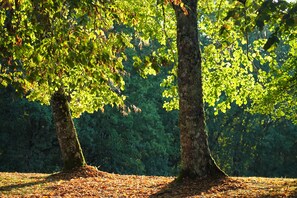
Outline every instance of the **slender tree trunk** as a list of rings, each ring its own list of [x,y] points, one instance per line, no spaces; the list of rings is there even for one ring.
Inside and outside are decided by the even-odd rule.
[[[197,15],[197,0],[182,0],[189,14],[184,13],[180,6],[174,6],[177,22],[177,36],[178,58],[178,82],[179,104],[179,122],[180,132],[181,154],[181,170],[180,177],[202,178],[209,176],[221,176],[225,175],[217,166],[211,156],[208,144],[208,137],[205,128],[205,118],[203,106],[202,78],[201,61],[201,57],[198,38]]]
[[[77,134],[71,115],[70,110],[67,99],[62,89],[60,89],[52,95],[51,101],[51,105],[55,124],[57,136],[59,143],[61,151],[64,164],[64,171],[66,171],[79,167],[86,165],[86,163],[82,151],[78,138]]]

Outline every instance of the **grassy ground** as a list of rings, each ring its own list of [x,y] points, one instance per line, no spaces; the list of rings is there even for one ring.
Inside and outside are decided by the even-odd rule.
[[[247,177],[230,177],[213,181],[208,179],[200,180],[184,180],[179,182],[175,182],[173,177],[142,176],[130,175],[121,175],[108,173],[99,171],[93,167],[88,167],[77,170],[71,173],[46,174],[32,173],[0,173],[0,197],[204,197],[246,197],[250,198],[255,197],[297,197],[297,179],[273,178]]]

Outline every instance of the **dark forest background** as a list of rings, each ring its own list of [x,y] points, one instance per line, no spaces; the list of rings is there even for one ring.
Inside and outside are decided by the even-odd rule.
[[[126,102],[128,106],[134,105],[142,111],[132,111],[128,114],[115,108],[106,107],[104,112],[97,112],[93,114],[84,114],[75,121],[81,144],[88,164],[99,167],[100,170],[123,174],[166,175],[177,175],[179,166],[179,144],[178,111],[167,112],[162,107],[163,103],[161,83],[165,76],[165,70],[156,76],[150,76],[144,80],[132,69],[128,70],[131,75],[127,76],[125,93],[128,97]],[[297,161],[296,157],[297,147],[297,127],[289,121],[282,119],[273,120],[269,116],[255,115],[245,112],[244,107],[234,106],[224,114],[220,113],[214,117],[213,109],[206,106],[208,132],[211,151],[213,156],[224,171],[230,175],[237,176],[297,177]],[[0,88],[0,171],[37,172],[53,172],[61,170],[62,166],[58,142],[57,141],[50,107],[34,102],[29,102],[25,99],[21,99],[11,88]]]

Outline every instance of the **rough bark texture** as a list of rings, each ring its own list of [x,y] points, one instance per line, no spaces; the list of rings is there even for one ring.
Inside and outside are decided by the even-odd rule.
[[[178,58],[178,81],[179,105],[179,123],[180,131],[181,153],[181,170],[180,177],[186,177],[201,178],[211,176],[223,176],[224,174],[217,166],[212,158],[209,150],[207,134],[205,128],[205,119],[203,105],[202,78],[201,61],[201,56],[199,47],[197,21],[197,0],[182,0],[188,12],[187,16],[179,6],[174,6],[177,22],[177,36]]]
[[[51,101],[51,105],[55,124],[57,136],[61,151],[64,164],[64,171],[67,171],[79,167],[86,165],[86,163],[82,151],[80,144],[78,140],[77,134],[71,115],[67,99],[62,89],[61,89],[52,95]]]

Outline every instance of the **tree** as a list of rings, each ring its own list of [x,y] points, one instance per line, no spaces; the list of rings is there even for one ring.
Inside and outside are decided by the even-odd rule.
[[[275,74],[270,74],[269,69],[273,71],[277,62],[272,54],[263,53],[263,49],[267,48],[267,43],[274,44],[271,40],[277,40],[274,33],[270,38],[265,45],[265,40],[258,36],[255,38],[251,31],[258,18],[255,12],[261,12],[260,8],[268,4],[276,4],[286,10],[286,4],[282,1],[218,1],[214,2],[208,1],[199,1],[200,18],[195,19],[202,22],[200,24],[201,31],[200,36],[207,38],[208,42],[203,48],[203,70],[204,74],[201,78],[201,70],[200,67],[196,79],[200,80],[195,84],[191,77],[197,71],[191,70],[182,74],[185,67],[180,67],[188,62],[201,65],[201,59],[200,54],[193,56],[194,49],[192,40],[186,35],[192,33],[191,29],[186,27],[187,20],[180,18],[192,14],[196,15],[197,6],[195,7],[186,1],[171,1],[175,6],[178,28],[178,40],[179,64],[176,76],[178,83],[178,89],[171,89],[164,93],[166,96],[173,97],[173,100],[164,105],[172,109],[172,105],[180,109],[180,116],[183,111],[189,111],[189,106],[182,106],[188,103],[191,98],[194,102],[192,94],[187,97],[186,90],[200,96],[201,102],[195,105],[200,105],[203,110],[203,100],[202,89],[196,93],[194,87],[201,87],[201,82],[203,77],[205,101],[211,105],[224,112],[231,107],[233,102],[240,106],[245,105],[250,106],[258,111],[267,112],[275,110],[275,104],[273,101],[273,108],[268,109],[257,106],[263,104],[259,102],[268,97],[270,98],[271,94],[267,95],[270,91],[274,92],[276,86],[274,80]],[[284,99],[290,98],[289,103],[290,107],[294,106],[295,102],[292,98],[277,95],[284,104]],[[286,75],[282,75],[278,82],[284,85],[288,78],[287,71]],[[188,123],[184,120],[192,117],[181,116],[179,121],[186,127]],[[285,17],[289,18],[291,23],[294,8],[289,10]],[[167,78],[165,85],[172,83],[174,78]],[[182,82],[189,85],[182,89]],[[182,151],[183,149],[183,141],[187,141],[181,139]],[[197,25],[192,23],[193,30]],[[282,111],[279,116],[286,115]],[[271,17],[275,21],[280,19]],[[271,85],[271,88],[267,89],[267,85]],[[272,7],[267,8],[272,10],[276,7]],[[183,133],[181,130],[181,137],[182,139]],[[203,6],[204,2],[208,6]],[[272,31],[276,28],[272,26]],[[198,59],[198,63],[193,62]],[[268,20],[270,17],[263,19]],[[267,69],[267,65],[271,68]],[[185,99],[187,103],[183,103]],[[179,100],[179,104],[175,103]],[[287,112],[292,112],[294,109]],[[203,116],[200,115],[203,121]],[[193,87],[189,86],[191,83]]]
[[[174,3],[174,7],[177,23],[177,37],[178,59],[178,68],[177,72],[179,101],[179,121],[180,133],[181,155],[181,177],[198,177],[200,178],[208,176],[223,176],[224,174],[217,166],[212,157],[209,149],[207,135],[205,128],[205,118],[203,106],[202,78],[201,59],[198,36],[197,21],[197,0],[184,0],[183,2],[178,4]]]
[[[4,1],[1,5],[1,49],[0,53],[1,65],[0,83],[5,86],[12,84],[19,93],[32,101],[38,101],[42,104],[51,105],[63,158],[64,160],[65,170],[81,166],[85,164],[73,122],[71,117],[78,117],[85,111],[91,113],[99,109],[103,111],[105,105],[117,106],[123,109],[125,96],[121,95],[124,88],[123,77],[126,73],[121,62],[126,58],[124,50],[131,46],[130,39],[131,32],[124,30],[119,30],[114,27],[124,25],[133,27],[135,41],[139,42],[138,46],[141,50],[143,45],[151,45],[152,35],[165,47],[165,38],[162,34],[161,21],[162,11],[160,5],[156,6],[150,1],[139,1],[132,6],[130,2],[116,1],[54,1],[33,1]],[[145,62],[138,58],[134,58],[135,66],[145,74],[155,74],[159,68],[161,62],[167,61],[171,58],[160,59],[156,52],[144,57]],[[162,56],[166,53],[163,47]],[[152,12],[157,16],[151,15]]]
[[[123,106],[124,97],[120,93],[124,86],[123,77],[124,73],[122,62],[124,56],[122,53],[125,48],[131,46],[129,37],[123,33],[113,31],[113,24],[116,20],[116,15],[111,15],[111,5],[107,6],[100,2],[72,1],[43,1],[4,1],[1,5],[1,55],[1,85],[12,84],[22,94],[30,100],[37,100],[44,104],[51,104],[55,125],[64,163],[64,170],[68,170],[85,165],[84,157],[80,146],[71,116],[77,117],[84,111],[92,112],[99,109],[103,109],[106,104]]]

